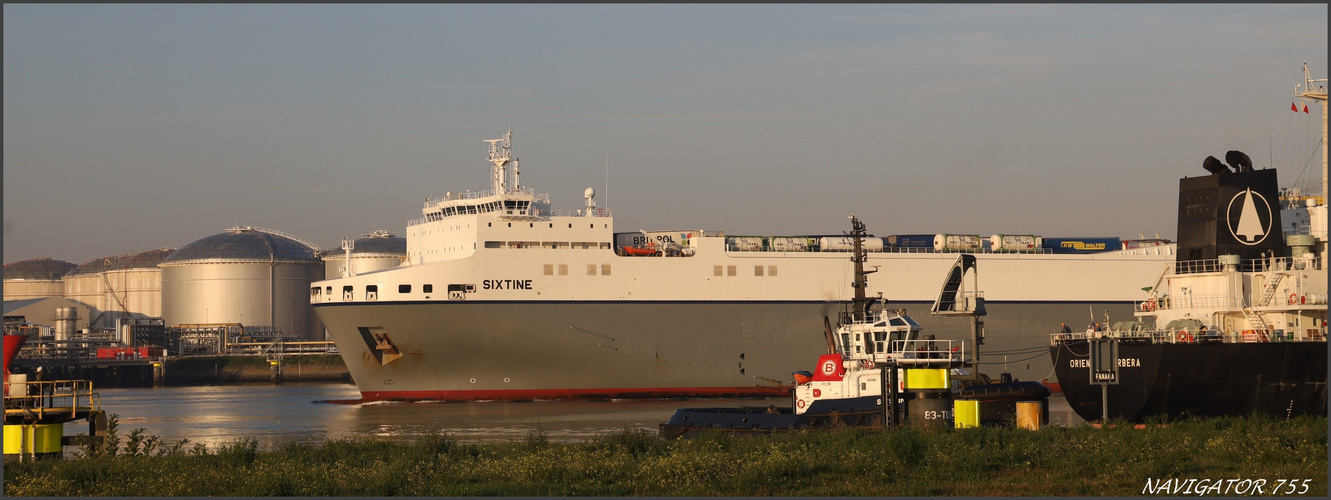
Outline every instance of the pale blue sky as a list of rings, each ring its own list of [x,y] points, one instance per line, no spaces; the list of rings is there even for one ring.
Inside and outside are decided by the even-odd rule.
[[[4,262],[44,256],[73,261],[186,244],[238,224],[277,229],[326,247],[381,227],[401,234],[427,197],[487,187],[486,139],[499,138],[511,123],[525,184],[551,194],[554,209],[579,209],[585,187],[595,187],[604,206],[608,151],[610,194],[617,230],[709,229],[735,234],[827,234],[847,230],[846,215],[854,212],[878,235],[946,232],[1131,237],[1175,234],[1178,177],[1204,175],[1202,159],[1245,150],[1259,167],[1278,166],[1282,185],[1311,185],[1318,116],[1288,111],[1305,59],[1318,78],[1327,75],[1327,5],[4,5]]]

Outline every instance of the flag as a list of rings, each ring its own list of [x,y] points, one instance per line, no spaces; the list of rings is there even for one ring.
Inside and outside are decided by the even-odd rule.
[[[1309,110],[1306,104],[1306,102],[1303,106],[1303,112],[1307,113],[1305,114],[1309,113]]]
[[[1296,112],[1298,111],[1297,104],[1292,102],[1291,105],[1291,110]]]

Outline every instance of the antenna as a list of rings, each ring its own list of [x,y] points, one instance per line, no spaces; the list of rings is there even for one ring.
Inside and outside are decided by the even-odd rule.
[[[605,179],[604,204],[604,208],[608,210],[609,209],[608,200],[609,189],[608,188],[609,156],[609,152],[607,147],[606,152],[606,168]]]

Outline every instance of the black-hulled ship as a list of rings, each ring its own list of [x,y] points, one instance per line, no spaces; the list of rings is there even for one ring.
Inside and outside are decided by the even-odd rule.
[[[1280,418],[1327,413],[1327,225],[1325,197],[1280,197],[1275,168],[1255,170],[1246,154],[1231,150],[1223,163],[1211,156],[1203,164],[1210,175],[1179,180],[1178,255],[1157,283],[1144,283],[1145,299],[1136,304],[1137,321],[1116,323],[1105,331],[1053,335],[1051,350],[1054,367],[1068,403],[1083,419],[1120,418],[1137,421],[1156,415],[1170,417],[1263,414]],[[1326,142],[1326,95],[1323,80],[1311,80],[1305,67],[1305,82],[1297,97],[1321,102],[1324,146]],[[1309,224],[1282,225],[1282,208],[1287,215],[1305,213]],[[1105,354],[1092,361],[1091,349]]]

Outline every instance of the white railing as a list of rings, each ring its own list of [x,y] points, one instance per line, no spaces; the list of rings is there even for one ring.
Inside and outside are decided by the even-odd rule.
[[[555,217],[611,217],[611,210],[601,208],[592,209],[590,216],[583,210],[552,210],[545,212],[549,215]]]
[[[1135,311],[1150,312],[1158,310],[1163,310],[1197,308],[1228,309],[1235,309],[1245,307],[1240,297],[1229,295],[1196,295],[1186,294],[1178,297],[1167,297],[1157,298],[1135,303]]]
[[[1321,257],[1312,258],[1311,262],[1301,258],[1278,257],[1276,258],[1248,259],[1240,261],[1238,265],[1238,271],[1245,272],[1257,272],[1280,271],[1295,269],[1302,264],[1305,268],[1310,262],[1312,270],[1323,269]],[[1224,267],[1218,259],[1178,261],[1169,265],[1169,273],[1175,274],[1215,273],[1223,271]]]
[[[966,360],[966,341],[956,340],[893,340],[891,344],[892,358],[899,364],[945,364],[960,363]]]
[[[1198,331],[1190,328],[1176,331],[1158,330],[1130,331],[1107,331],[1071,333],[1056,333],[1050,335],[1051,345],[1057,345],[1061,343],[1108,338],[1124,341],[1134,341],[1150,343],[1195,343],[1199,342],[1244,343],[1305,341],[1326,342],[1326,327],[1290,331],[1279,330],[1271,331],[1250,330],[1226,332],[1215,330]]]

